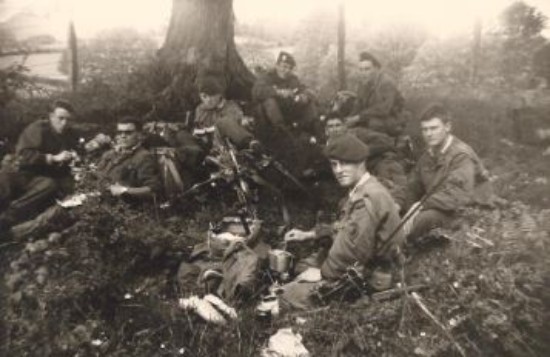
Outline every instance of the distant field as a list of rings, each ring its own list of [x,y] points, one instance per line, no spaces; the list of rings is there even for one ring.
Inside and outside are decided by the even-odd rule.
[[[0,70],[14,64],[23,64],[29,69],[28,76],[39,77],[48,79],[63,80],[67,80],[68,76],[62,73],[57,69],[62,56],[62,53],[46,53],[42,54],[37,54],[29,55],[26,59],[21,55],[15,55],[0,57]]]

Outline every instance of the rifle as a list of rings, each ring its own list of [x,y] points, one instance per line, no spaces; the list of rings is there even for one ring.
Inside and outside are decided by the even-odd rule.
[[[370,301],[380,302],[396,298],[402,294],[421,290],[427,288],[427,285],[420,284],[389,289],[382,291],[377,291],[372,288],[365,279],[362,271],[357,264],[348,268],[341,278],[334,282],[321,285],[313,294],[313,298],[322,305],[326,305],[330,302],[338,298],[342,299],[354,300],[363,297],[368,297]]]

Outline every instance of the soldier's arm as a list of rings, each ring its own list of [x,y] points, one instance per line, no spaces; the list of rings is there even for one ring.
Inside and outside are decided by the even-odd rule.
[[[356,263],[364,264],[371,260],[373,256],[375,247],[375,236],[378,219],[378,215],[374,208],[370,199],[367,197],[354,202],[348,219],[342,224],[333,240],[333,243],[326,259],[321,267],[322,276],[327,279],[337,279],[345,272],[348,267]]]
[[[471,202],[474,184],[474,176],[475,168],[473,160],[466,153],[459,153],[452,161],[442,184],[426,201],[423,206],[424,209],[435,209],[448,212],[453,212]]]
[[[397,88],[391,82],[387,81],[382,83],[375,94],[375,101],[369,107],[365,108],[359,113],[361,121],[368,122],[369,118],[374,117],[386,117],[390,115],[399,95]]]
[[[227,138],[239,149],[246,148],[253,138],[252,134],[245,129],[241,124],[243,113],[241,109],[235,104],[231,103],[227,103],[228,106],[224,116],[219,119],[215,125],[222,138]]]
[[[262,102],[269,98],[273,98],[277,96],[277,93],[271,82],[267,76],[268,75],[261,75],[257,80],[254,85],[252,89],[252,97],[254,101],[258,102]]]
[[[43,143],[43,137],[39,127],[32,125],[24,129],[19,138],[16,147],[16,152],[21,165],[22,166],[43,166],[48,164],[47,153],[41,151],[40,149]]]
[[[143,158],[138,168],[138,179],[142,184],[142,186],[136,187],[128,187],[127,195],[135,197],[148,197],[160,191],[161,185],[158,169],[158,166],[154,158],[151,154],[143,155]]]

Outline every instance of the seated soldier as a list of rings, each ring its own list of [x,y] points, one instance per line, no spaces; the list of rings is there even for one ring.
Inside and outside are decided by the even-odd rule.
[[[259,120],[258,131],[258,137],[272,152],[277,154],[288,164],[292,163],[300,173],[308,168],[308,162],[318,159],[319,154],[311,151],[315,147],[309,144],[318,135],[319,125],[317,109],[313,93],[307,89],[293,72],[296,65],[295,59],[289,53],[282,51],[278,56],[275,67],[258,76],[252,90],[253,101],[257,103]]]
[[[73,107],[67,102],[59,100],[52,103],[48,119],[35,121],[26,127],[19,137],[16,147],[15,166],[0,173],[0,208],[3,212],[0,216],[0,232],[8,231],[11,226],[20,221],[32,217],[54,202],[56,197],[69,193],[73,190],[74,182],[69,164],[76,156],[74,151],[78,144],[78,136],[68,124],[74,111]]]
[[[380,275],[374,272],[383,272],[391,277],[389,270],[402,242],[402,231],[397,229],[400,221],[396,205],[389,193],[367,170],[365,162],[369,153],[368,147],[353,135],[343,134],[329,141],[325,153],[330,161],[333,172],[340,186],[350,190],[341,207],[339,219],[335,222],[330,230],[320,227],[310,231],[291,229],[285,236],[285,241],[302,241],[321,238],[329,235],[333,238],[331,247],[325,260],[321,263],[320,267],[310,267],[297,277],[297,281],[285,286],[283,299],[295,307],[307,307],[311,303],[310,294],[317,285],[308,283],[316,283],[322,280],[338,280],[350,266],[357,264],[366,268],[369,272],[367,276],[373,288],[379,291],[390,287],[377,280]]]
[[[451,115],[445,107],[439,104],[432,104],[425,110],[420,119],[422,135],[427,148],[426,152],[421,156],[410,175],[407,193],[407,200],[411,213],[416,208],[416,214],[407,222],[405,230],[409,240],[412,241],[427,234],[431,229],[443,226],[451,221],[456,215],[459,209],[472,202],[487,203],[479,201],[489,198],[486,193],[480,191],[474,195],[475,187],[484,182],[488,183],[488,173],[480,159],[471,147],[451,134]]]
[[[130,117],[124,117],[117,122],[117,129],[115,147],[104,154],[98,164],[97,173],[102,188],[107,188],[114,197],[121,197],[128,198],[133,202],[151,198],[160,190],[160,182],[157,163],[152,154],[142,146],[141,124],[136,118]]]
[[[369,155],[366,162],[368,171],[372,174],[387,188],[398,205],[400,211],[405,203],[405,190],[407,179],[403,166],[398,158],[392,138],[384,134],[373,131],[362,127],[348,128],[344,125],[343,120],[337,116],[330,116],[326,119],[325,128],[325,132],[327,139],[327,143],[337,137],[346,133],[354,135],[369,147]]]
[[[382,71],[380,62],[371,54],[367,52],[362,52],[359,57],[359,72],[361,81],[358,85],[357,92],[357,98],[352,115],[346,118],[345,123],[350,127],[360,126],[389,135],[392,137],[397,137],[402,134],[404,127],[402,112],[404,105],[404,99],[394,82],[389,76]]]
[[[238,149],[248,148],[255,149],[260,144],[253,137],[253,135],[242,126],[243,112],[237,104],[224,98],[224,88],[220,80],[212,77],[206,77],[199,83],[199,88],[201,103],[196,109],[193,135],[199,138],[206,148],[207,152],[225,145],[226,138]]]

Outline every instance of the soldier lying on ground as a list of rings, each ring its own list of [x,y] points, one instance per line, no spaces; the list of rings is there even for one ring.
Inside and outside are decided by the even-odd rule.
[[[52,103],[48,119],[35,121],[25,128],[17,141],[15,164],[10,168],[0,172],[0,208],[3,212],[0,217],[0,235],[16,223],[34,216],[53,202],[55,198],[72,192],[74,183],[69,164],[76,156],[75,150],[78,144],[78,134],[68,125],[74,112],[73,107],[67,102],[59,100]]]
[[[157,162],[151,153],[143,147],[143,137],[141,131],[141,124],[136,118],[130,117],[123,117],[117,122],[117,127],[115,147],[104,154],[98,164],[96,174],[100,181],[100,187],[108,189],[111,195],[115,197],[120,197],[129,198],[134,201],[151,198],[160,191],[160,182]]]
[[[392,261],[396,256],[403,239],[402,230],[396,230],[400,222],[397,206],[387,190],[379,181],[368,172],[365,162],[369,154],[368,147],[353,135],[343,134],[329,141],[325,151],[326,155],[330,160],[333,173],[341,186],[350,190],[341,207],[339,219],[330,227],[318,227],[310,231],[293,229],[285,234],[285,242],[302,241],[330,236],[334,239],[325,260],[320,262],[320,266],[310,267],[299,275],[296,281],[284,286],[283,300],[295,307],[306,308],[312,304],[311,294],[323,279],[330,281],[338,280],[346,272],[348,267],[357,264],[367,269],[367,276],[373,288],[379,291],[390,287]],[[387,279],[379,279],[382,275]]]
[[[405,191],[407,180],[405,171],[399,159],[392,139],[388,136],[362,127],[348,128],[344,125],[343,120],[337,116],[329,116],[326,120],[325,131],[327,139],[327,143],[337,137],[346,133],[354,135],[369,147],[369,155],[366,162],[368,171],[372,174],[388,189],[396,203],[399,205],[398,211],[404,206],[405,200]]]
[[[408,206],[418,205],[425,194],[427,198],[418,209],[416,216],[408,220],[405,229],[409,241],[413,241],[418,238],[425,235],[433,228],[444,226],[453,220],[461,208],[470,203],[488,204],[491,197],[491,193],[488,172],[478,156],[472,148],[451,134],[451,114],[442,104],[432,104],[425,110],[420,119],[422,135],[427,147],[426,151],[419,159],[409,178],[407,193]]]

